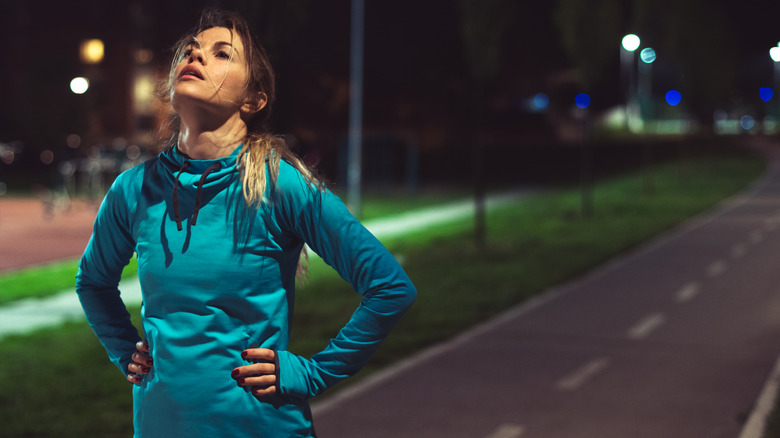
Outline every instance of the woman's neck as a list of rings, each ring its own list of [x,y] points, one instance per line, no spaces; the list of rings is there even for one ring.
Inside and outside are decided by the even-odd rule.
[[[192,159],[204,160],[222,158],[230,155],[245,139],[247,132],[246,123],[239,117],[234,117],[215,127],[207,127],[197,124],[188,122],[182,119],[177,146],[180,152]]]

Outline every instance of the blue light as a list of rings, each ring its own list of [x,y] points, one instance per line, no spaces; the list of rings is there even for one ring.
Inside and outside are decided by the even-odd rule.
[[[744,130],[750,130],[755,125],[755,121],[753,117],[749,115],[743,115],[740,119],[740,124]]]
[[[668,104],[674,106],[680,103],[681,99],[681,93],[675,90],[671,90],[666,93],[665,97]]]
[[[647,64],[654,62],[656,59],[656,52],[651,48],[644,48],[640,53],[640,59],[645,63],[649,63]]]
[[[591,100],[590,96],[584,93],[579,93],[575,98],[575,105],[580,108],[587,108],[590,104]]]
[[[537,93],[532,99],[532,105],[535,111],[540,111],[545,110],[549,105],[549,97],[544,93]]]
[[[767,87],[764,87],[760,88],[759,93],[761,100],[765,102],[771,100],[773,97],[774,92],[773,92],[772,88]]]

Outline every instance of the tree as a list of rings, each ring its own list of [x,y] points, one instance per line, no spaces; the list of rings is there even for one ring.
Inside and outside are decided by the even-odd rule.
[[[516,0],[484,0],[480,1],[460,0],[458,6],[461,34],[465,57],[468,65],[471,79],[470,108],[470,125],[472,150],[475,211],[475,240],[478,246],[484,245],[486,238],[485,186],[482,130],[485,101],[487,90],[491,83],[500,74],[503,47],[502,40],[516,16]]]

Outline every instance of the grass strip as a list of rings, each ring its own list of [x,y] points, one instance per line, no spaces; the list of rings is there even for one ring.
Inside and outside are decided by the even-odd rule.
[[[74,287],[75,277],[78,270],[78,260],[67,260],[18,270],[0,275],[0,305],[24,298],[41,298],[56,294]],[[134,257],[123,272],[122,279],[131,278],[137,274],[137,263]]]
[[[488,218],[488,240],[484,246],[474,244],[470,221],[460,221],[384,242],[401,261],[420,292],[416,304],[359,377],[447,338],[515,304],[581,274],[742,189],[761,172],[765,164],[757,158],[716,156],[687,161],[684,174],[676,163],[658,167],[653,174],[653,194],[647,193],[642,173],[601,181],[594,187],[593,214],[584,218],[580,212],[580,189],[561,190],[534,196],[492,212]],[[0,340],[0,356],[5,364],[0,369],[0,423],[8,436],[62,437],[81,436],[122,437],[132,435],[130,387],[109,361],[85,322],[72,322],[60,327]],[[290,350],[306,356],[318,351],[349,317],[359,299],[348,286],[318,260],[312,261],[310,282],[299,288]],[[137,319],[138,308],[130,309]]]

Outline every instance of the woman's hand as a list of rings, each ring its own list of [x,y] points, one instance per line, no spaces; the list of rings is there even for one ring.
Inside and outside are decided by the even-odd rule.
[[[149,374],[150,371],[153,364],[153,360],[149,354],[150,352],[147,341],[140,341],[136,344],[137,352],[133,353],[131,358],[132,362],[128,366],[128,372],[127,379],[130,383],[139,384],[143,381],[143,375]]]
[[[231,375],[237,381],[238,385],[245,388],[257,397],[275,394],[277,391],[277,376],[276,351],[263,348],[252,348],[242,352],[242,358],[249,360],[255,361],[256,363],[235,368]]]

